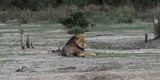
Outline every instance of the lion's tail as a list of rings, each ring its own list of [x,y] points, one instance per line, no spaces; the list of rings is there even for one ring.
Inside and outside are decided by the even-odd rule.
[[[58,47],[58,49],[54,50],[48,50],[48,53],[58,53],[62,52],[62,47]]]

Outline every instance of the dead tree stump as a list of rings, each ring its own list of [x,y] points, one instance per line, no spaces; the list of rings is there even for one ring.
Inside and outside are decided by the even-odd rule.
[[[33,46],[33,42],[31,42],[29,36],[27,34],[26,41],[26,48],[36,48]]]
[[[148,41],[148,36],[146,32],[145,34],[145,43],[149,42]]]
[[[21,48],[23,51],[25,49],[24,40],[24,33],[23,29],[20,29],[20,36]]]
[[[33,43],[32,41],[31,44],[31,48],[34,48]]]
[[[26,48],[30,48],[31,47],[29,37],[27,34],[26,41]]]

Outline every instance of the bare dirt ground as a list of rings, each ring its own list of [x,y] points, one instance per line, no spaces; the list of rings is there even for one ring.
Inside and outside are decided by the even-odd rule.
[[[90,56],[85,58],[71,57],[67,57],[61,56],[59,52],[52,53],[48,52],[51,50],[55,50],[59,47],[62,47],[65,43],[72,35],[67,34],[65,29],[50,29],[50,27],[42,30],[43,31],[39,30],[39,26],[41,29],[41,25],[25,25],[23,26],[25,30],[25,35],[29,35],[31,40],[35,42],[34,43],[35,49],[31,49],[21,50],[20,48],[19,35],[18,30],[16,26],[9,26],[5,24],[1,24],[0,36],[0,80],[160,80],[160,49],[159,40],[153,41],[144,44],[144,35],[143,31],[139,30],[133,31],[128,34],[124,36],[124,33],[113,33],[105,31],[103,32],[89,32],[85,33],[86,35],[87,45],[86,50],[95,52],[98,56]],[[149,39],[153,39],[153,34],[149,34]],[[57,26],[62,26],[60,25],[54,25]],[[42,26],[49,27],[44,25]]]
[[[93,57],[83,58],[72,57],[70,58],[61,56],[55,53],[53,54],[41,53],[37,53],[39,54],[18,55],[11,55],[6,58],[1,58],[1,62],[0,67],[1,67],[0,74],[0,78],[3,80],[159,80],[160,78],[160,73],[159,69],[160,65],[159,58],[155,59],[157,57],[150,56],[146,57],[142,56],[135,56],[123,57],[119,56],[115,57],[97,58]]]

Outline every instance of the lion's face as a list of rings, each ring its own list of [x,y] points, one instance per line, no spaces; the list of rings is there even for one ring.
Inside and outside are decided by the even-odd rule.
[[[82,33],[77,34],[75,35],[74,40],[75,44],[82,48],[84,48],[86,44],[85,37],[86,36]]]

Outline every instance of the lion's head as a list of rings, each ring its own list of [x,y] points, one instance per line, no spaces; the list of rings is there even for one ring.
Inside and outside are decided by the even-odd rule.
[[[67,44],[65,45],[71,44],[69,43],[73,43],[77,45],[78,47],[83,48],[84,48],[86,44],[85,37],[84,33],[79,33],[77,34],[76,34],[68,40]]]

